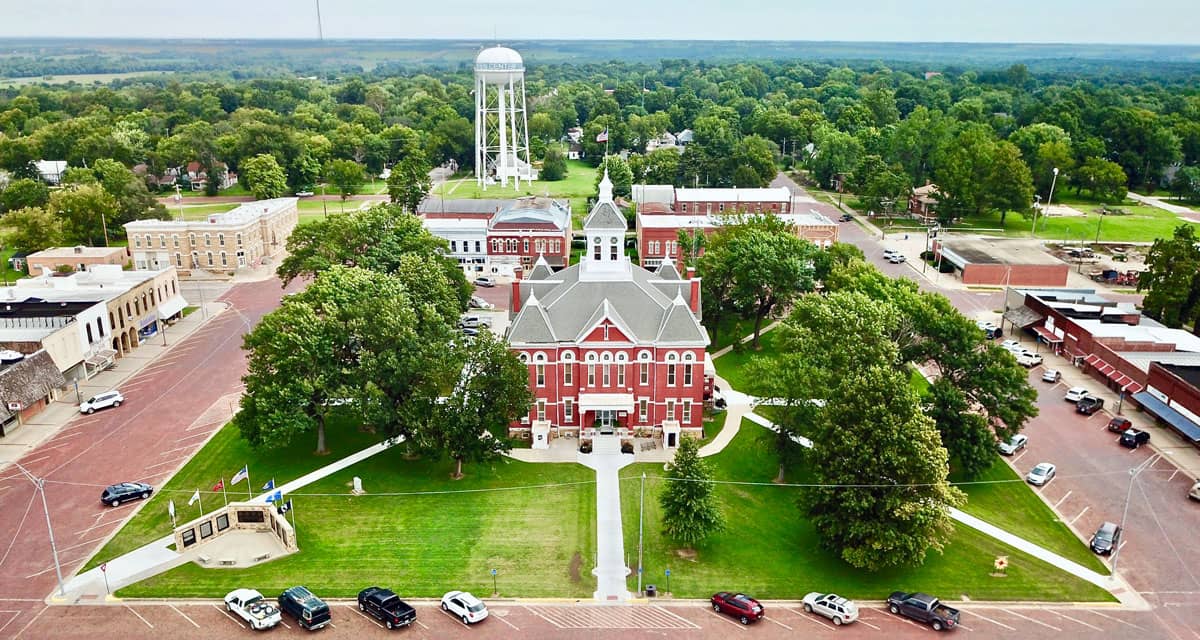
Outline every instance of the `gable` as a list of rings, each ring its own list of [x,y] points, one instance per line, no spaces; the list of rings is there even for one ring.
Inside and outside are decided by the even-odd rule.
[[[581,342],[636,342],[610,319],[606,318],[586,334]]]

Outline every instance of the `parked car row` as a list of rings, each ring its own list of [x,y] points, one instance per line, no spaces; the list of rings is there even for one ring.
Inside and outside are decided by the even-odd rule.
[[[317,630],[332,623],[331,609],[327,604],[302,585],[284,590],[278,598],[277,605],[267,600],[259,591],[252,589],[236,589],[225,596],[226,609],[241,618],[254,630],[268,629],[280,624],[283,612],[295,618],[300,627],[309,630]],[[357,600],[359,610],[378,620],[389,630],[410,625],[416,620],[416,610],[391,590],[373,585],[359,592]],[[483,602],[468,592],[451,591],[442,596],[440,608],[468,625],[480,622],[488,617],[488,610]]]
[[[898,264],[906,262],[906,257],[898,251],[891,249],[885,249],[883,253],[883,258],[888,262],[894,264]]]
[[[943,604],[936,597],[923,593],[908,593],[897,591],[889,595],[887,601],[889,612],[929,624],[936,631],[953,629],[959,624],[959,611]],[[833,593],[810,592],[802,598],[803,611],[826,617],[837,627],[859,620],[859,609],[856,602]],[[714,612],[732,616],[744,625],[763,619],[766,615],[765,609],[756,599],[739,592],[722,591],[715,594],[709,599]]]

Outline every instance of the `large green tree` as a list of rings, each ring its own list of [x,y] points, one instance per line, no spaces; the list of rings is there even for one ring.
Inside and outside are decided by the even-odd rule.
[[[4,218],[4,224],[11,230],[4,238],[5,244],[16,251],[28,254],[60,245],[64,237],[62,221],[50,211],[39,207],[28,207],[10,211]]]
[[[401,206],[404,211],[415,214],[421,202],[426,198],[432,185],[429,175],[431,169],[420,153],[412,153],[393,166],[387,180],[387,187],[391,203]]]
[[[107,239],[120,229],[116,227],[118,206],[116,199],[98,185],[74,185],[52,193],[48,208],[63,222],[64,238],[69,242],[97,246],[103,243],[107,246]]]
[[[326,165],[324,170],[325,178],[335,189],[344,205],[345,200],[356,193],[366,180],[365,170],[361,164],[352,160],[337,159],[330,162]]]
[[[706,250],[699,263],[701,276],[707,279],[707,273],[729,274],[728,290],[722,292],[713,287],[706,290],[706,294],[724,294],[727,301],[713,301],[743,311],[754,323],[752,348],[759,349],[759,338],[764,321],[778,309],[786,307],[795,297],[813,287],[814,265],[819,249],[809,241],[799,238],[791,226],[775,217],[754,215],[733,218],[708,240]]]
[[[700,442],[697,438],[683,437],[667,470],[665,487],[659,497],[662,514],[662,531],[665,536],[689,549],[693,548],[702,542],[710,535],[724,529],[725,521],[715,494],[711,471],[705,460],[699,456]]]
[[[287,172],[279,164],[274,155],[266,154],[259,154],[251,158],[244,160],[241,164],[240,178],[251,192],[256,199],[268,199],[280,197],[288,191]]]
[[[25,178],[19,178],[11,181],[0,193],[0,212],[10,211],[30,207],[42,207],[48,204],[50,195],[48,188],[40,182]]]
[[[1147,253],[1146,268],[1139,276],[1138,290],[1147,292],[1142,304],[1146,313],[1169,327],[1180,327],[1186,323],[1194,322],[1200,307],[1200,250],[1194,226],[1190,224],[1182,224],[1175,228],[1172,238],[1158,238]]]
[[[461,372],[451,392],[436,404],[432,419],[416,430],[416,438],[422,451],[447,456],[455,462],[454,479],[461,478],[463,462],[483,462],[498,459],[512,447],[507,435],[508,426],[526,414],[533,399],[529,389],[529,374],[526,366],[509,350],[506,342],[489,331],[484,331],[478,336],[455,349],[456,357],[452,360]]]
[[[364,414],[376,399],[371,393],[374,370],[372,365],[377,358],[395,358],[427,348],[426,341],[417,332],[417,318],[409,297],[399,282],[387,275],[356,268],[335,266],[321,273],[302,293],[288,297],[280,308],[266,316],[242,341],[249,354],[248,373],[242,378],[247,388],[234,422],[246,440],[256,447],[278,448],[304,433],[315,433],[317,454],[328,453],[326,430],[331,413],[342,408]]]

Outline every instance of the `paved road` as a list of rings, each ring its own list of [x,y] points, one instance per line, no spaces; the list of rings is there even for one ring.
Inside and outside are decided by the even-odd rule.
[[[103,486],[114,482],[136,480],[159,484],[181,466],[206,442],[208,436],[226,422],[241,386],[240,378],[246,367],[240,341],[244,331],[277,305],[283,293],[276,279],[266,281],[237,285],[220,298],[231,307],[121,386],[126,402],[121,407],[77,418],[58,433],[19,461],[36,475],[46,477],[46,492],[64,577],[69,577],[139,507],[140,503],[113,508],[102,506],[98,499]],[[41,599],[55,589],[56,581],[42,506],[29,482],[12,468],[0,480],[0,594],[0,608],[24,624],[42,608]],[[0,638],[14,629],[0,631]]]
[[[800,608],[767,605],[768,618],[746,627],[700,603],[625,606],[493,603],[490,618],[470,628],[431,605],[418,607],[417,623],[406,629],[391,633],[359,612],[351,602],[333,603],[333,626],[320,631],[320,636],[333,638],[396,637],[429,639],[477,637],[528,640],[618,638],[706,638],[726,640],[733,638],[787,639],[796,638],[849,638],[901,640],[937,637],[930,628],[888,614],[880,603],[864,604],[859,623],[838,629],[824,619],[804,613]],[[221,604],[196,602],[52,608],[21,632],[21,638],[193,638],[206,640],[216,637],[247,636],[253,632],[226,613]],[[958,635],[976,639],[1020,637],[1024,640],[1095,637],[1184,639],[1146,613],[1108,609],[993,607],[964,608]],[[311,637],[286,616],[285,625],[268,632],[274,637]]]

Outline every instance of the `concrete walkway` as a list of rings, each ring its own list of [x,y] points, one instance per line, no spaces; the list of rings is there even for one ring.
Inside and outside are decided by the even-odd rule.
[[[1132,192],[1127,192],[1126,197],[1135,201],[1179,215],[1183,216],[1190,220],[1195,221],[1200,217],[1200,213],[1185,206],[1167,203],[1159,197],[1146,196]]]
[[[618,470],[634,462],[634,456],[620,453],[620,438],[613,436],[600,436],[593,439],[593,451],[589,454],[577,453],[579,463],[596,471],[597,566],[591,571],[597,579],[597,587],[593,597],[599,601],[627,602],[630,598],[626,580],[630,572],[625,560]]]
[[[97,567],[71,578],[65,583],[66,601],[75,602],[85,599],[101,598],[121,588],[189,562],[189,556],[170,549],[174,542],[173,536],[166,536],[133,551],[106,562],[104,574]],[[278,491],[286,495],[384,451],[401,442],[404,438],[394,438],[371,446],[343,458],[292,481],[280,485],[273,490],[253,497],[251,501],[265,501],[267,497]]]

